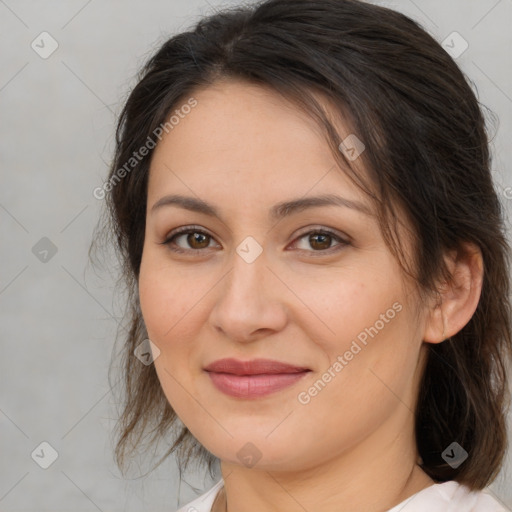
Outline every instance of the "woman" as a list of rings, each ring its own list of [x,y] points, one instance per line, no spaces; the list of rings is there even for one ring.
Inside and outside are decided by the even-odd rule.
[[[169,39],[149,61],[124,108],[118,125],[116,155],[104,188],[111,218],[107,228],[115,237],[128,289],[130,330],[124,338],[125,405],[116,454],[121,467],[129,445],[135,446],[150,425],[155,436],[172,436],[174,442],[162,459],[176,451],[183,469],[192,459],[220,465],[222,479],[207,493],[179,510],[244,512],[257,511],[505,511],[504,507],[484,489],[498,474],[506,451],[507,367],[511,353],[508,250],[500,204],[492,182],[484,119],[474,94],[450,55],[414,21],[392,10],[354,0],[273,0],[221,12],[200,21],[194,29]]]

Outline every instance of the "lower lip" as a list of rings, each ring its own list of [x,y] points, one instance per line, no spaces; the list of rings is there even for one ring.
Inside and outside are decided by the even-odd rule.
[[[244,375],[244,376],[222,373],[208,372],[214,386],[222,392],[230,396],[240,398],[257,398],[265,396],[291,386],[310,372],[304,371],[295,373],[281,374]]]

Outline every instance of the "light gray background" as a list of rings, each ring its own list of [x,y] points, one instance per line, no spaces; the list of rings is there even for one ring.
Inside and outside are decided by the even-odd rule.
[[[0,41],[3,54],[0,69],[0,156],[1,160],[0,217],[1,234],[0,287],[1,342],[0,377],[0,508],[1,512],[25,511],[173,511],[213,484],[199,472],[189,474],[179,489],[175,460],[169,460],[153,473],[143,476],[151,466],[135,467],[131,479],[122,479],[112,460],[111,433],[114,425],[115,405],[106,376],[120,309],[108,277],[99,278],[87,266],[87,251],[102,203],[91,194],[103,181],[112,152],[115,119],[143,61],[167,38],[223,4],[214,0],[153,0],[148,2],[112,0],[76,0],[68,1],[0,0]],[[493,141],[493,171],[508,214],[512,192],[512,151],[509,137],[512,131],[512,0],[402,0],[383,3],[418,19],[440,42],[457,30],[470,46],[456,61],[477,86],[480,100],[498,115],[501,123]],[[505,470],[492,488],[495,495],[512,508],[511,457]],[[35,463],[30,454],[45,440],[59,452],[56,460],[46,471]],[[41,58],[30,46],[43,30],[49,32],[60,46],[48,59]],[[31,250],[42,237],[49,237],[58,252],[46,262],[41,262]]]

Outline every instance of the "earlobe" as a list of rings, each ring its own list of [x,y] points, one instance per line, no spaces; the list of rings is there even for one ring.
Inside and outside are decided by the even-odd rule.
[[[468,323],[476,310],[481,294],[483,279],[483,261],[480,248],[474,244],[466,242],[458,250],[450,252],[445,258],[446,264],[451,276],[450,281],[442,283],[438,289],[438,301],[432,305],[427,317],[423,339],[427,343],[439,343],[456,334]]]

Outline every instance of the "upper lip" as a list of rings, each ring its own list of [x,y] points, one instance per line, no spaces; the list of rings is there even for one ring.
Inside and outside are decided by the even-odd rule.
[[[274,360],[266,359],[255,359],[247,361],[243,361],[231,358],[226,358],[215,361],[204,368],[207,371],[219,373],[225,373],[237,375],[275,374],[297,373],[311,370],[308,368],[294,365]]]

